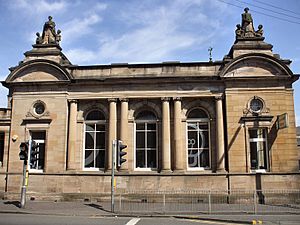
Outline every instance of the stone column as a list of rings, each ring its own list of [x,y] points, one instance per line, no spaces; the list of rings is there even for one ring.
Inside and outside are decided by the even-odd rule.
[[[175,152],[175,170],[184,170],[184,162],[183,151],[186,149],[181,149],[181,141],[183,134],[182,135],[181,124],[181,98],[177,97],[175,97],[173,98],[174,104],[174,135],[175,149],[174,154]]]
[[[170,111],[169,102],[170,98],[163,98],[161,99],[162,101],[162,170],[165,171],[170,171],[171,169],[171,154],[170,149],[171,151],[170,144]]]
[[[121,113],[120,118],[121,116],[120,125],[120,140],[124,143],[122,144],[128,145],[128,109],[128,99],[124,98],[122,98],[120,99],[121,103]],[[122,164],[120,169],[123,170],[127,170],[128,168],[128,161],[126,161],[126,162]],[[128,154],[127,157],[124,157],[128,159]],[[128,151],[127,150],[128,148],[124,150]]]
[[[108,153],[107,151],[108,156],[107,158],[108,160],[107,165],[107,169],[110,170],[112,169],[112,144],[113,140],[115,140],[117,136],[117,111],[116,107],[117,103],[117,99],[113,98],[109,99],[108,98],[109,106],[109,121],[108,140]]]
[[[217,170],[222,171],[226,170],[225,169],[224,164],[225,166],[225,155],[224,136],[224,132],[223,113],[222,100],[222,96],[217,96],[219,97],[215,97],[216,101],[216,132],[217,150]]]
[[[69,103],[70,104],[69,108],[70,112],[69,119],[69,123],[68,142],[68,156],[67,169],[70,170],[75,170],[76,168],[76,135],[77,117],[77,100],[70,100]]]

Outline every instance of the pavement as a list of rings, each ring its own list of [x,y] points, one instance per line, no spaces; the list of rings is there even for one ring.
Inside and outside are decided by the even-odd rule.
[[[0,213],[23,214],[50,215],[70,216],[105,217],[138,217],[171,217],[187,219],[209,220],[228,223],[251,224],[300,224],[300,214],[285,214],[278,212],[275,214],[270,215],[266,214],[256,215],[247,213],[229,214],[206,214],[196,213],[186,214],[166,213],[136,212],[132,213],[128,212],[124,213],[114,213],[110,212],[110,202],[66,202],[44,201],[27,201],[24,209],[19,207],[19,201],[4,200],[0,200]]]

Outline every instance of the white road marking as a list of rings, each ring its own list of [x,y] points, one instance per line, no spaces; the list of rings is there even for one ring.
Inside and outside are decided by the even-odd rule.
[[[127,221],[126,225],[133,225],[137,224],[140,220],[140,218],[135,218],[131,219],[128,223]]]

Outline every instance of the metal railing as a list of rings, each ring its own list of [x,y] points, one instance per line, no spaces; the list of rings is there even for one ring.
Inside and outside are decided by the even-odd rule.
[[[280,190],[246,191],[235,190],[227,191],[218,191],[205,190],[201,191],[129,191],[122,193],[117,193],[115,197],[115,212],[149,212],[161,214],[176,213],[176,214],[185,213],[202,213],[206,214],[219,213],[247,213],[251,214],[276,213],[291,213],[300,214],[300,190]]]

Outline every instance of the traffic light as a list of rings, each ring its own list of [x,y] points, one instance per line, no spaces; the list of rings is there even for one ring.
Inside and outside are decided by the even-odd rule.
[[[123,158],[123,157],[128,153],[123,150],[127,148],[127,145],[122,144],[122,141],[120,140],[118,140],[117,145],[117,167],[120,168],[122,163],[126,162],[127,160]]]
[[[37,163],[38,159],[39,149],[39,145],[34,141],[32,141],[31,144],[30,160],[31,169],[32,168],[36,168]]]
[[[25,142],[23,142],[21,143],[19,148],[20,148],[19,156],[20,160],[25,160],[25,162],[28,158],[28,144]]]

